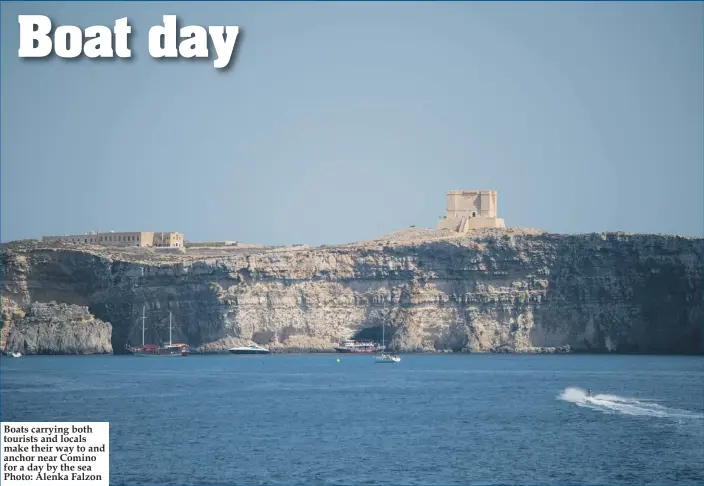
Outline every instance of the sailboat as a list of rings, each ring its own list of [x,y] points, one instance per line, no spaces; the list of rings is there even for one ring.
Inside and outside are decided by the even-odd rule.
[[[125,347],[129,352],[136,356],[187,356],[189,353],[189,345],[181,343],[173,343],[172,338],[172,313],[169,311],[169,340],[167,344],[160,346],[149,344],[145,344],[146,316],[146,306],[143,306],[143,313],[141,318],[142,322],[142,345],[137,347],[126,344]]]
[[[382,320],[382,343],[381,347],[382,351],[379,355],[375,356],[375,363],[395,363],[400,362],[401,358],[396,354],[389,354],[385,352],[385,320]],[[385,301],[384,303],[384,310],[385,308]]]

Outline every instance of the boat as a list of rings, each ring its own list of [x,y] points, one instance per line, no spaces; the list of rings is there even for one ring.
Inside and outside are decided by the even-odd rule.
[[[235,347],[228,349],[229,352],[233,354],[270,354],[270,350],[269,350],[258,345],[254,344],[254,345]]]
[[[379,355],[375,356],[375,362],[378,363],[397,363],[401,361],[401,359],[399,355],[393,354],[382,353]]]
[[[172,338],[172,312],[169,313],[169,342],[161,346],[149,344],[145,344],[146,316],[146,306],[143,306],[143,313],[141,318],[142,322],[142,346],[130,346],[128,342],[124,348],[133,355],[143,357],[164,356],[188,356],[190,351],[188,344],[180,343],[173,343]]]
[[[12,352],[11,354],[13,358],[17,358],[22,357],[22,353],[18,352]]]
[[[396,354],[390,354],[382,351],[379,355],[375,356],[375,363],[397,363],[401,361],[401,357]],[[382,344],[381,348],[385,350],[385,320],[382,320]]]
[[[334,350],[339,353],[365,353],[374,352],[375,350],[373,343],[363,342],[359,342],[352,339],[348,339],[340,342],[338,346],[334,347]]]
[[[357,341],[352,339],[348,339],[340,343],[340,345],[334,348],[336,352],[343,353],[374,353],[380,350],[380,347],[375,342],[369,341]]]

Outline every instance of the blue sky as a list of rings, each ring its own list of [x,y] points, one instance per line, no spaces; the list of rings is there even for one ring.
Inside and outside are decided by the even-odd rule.
[[[616,231],[704,235],[704,67],[702,3],[337,3],[19,3],[2,3],[2,43],[1,240],[90,231],[184,231],[187,240],[235,240],[273,244],[331,244],[370,238],[410,225],[433,227],[444,211],[445,191],[455,189],[497,189],[499,212],[509,226],[528,226],[561,233]],[[125,15],[132,26],[132,60],[19,59],[19,14],[44,14],[56,25],[111,25]],[[218,71],[209,60],[155,60],[148,53],[148,29],[170,14],[178,15],[181,25],[239,25],[241,30],[232,69]]]

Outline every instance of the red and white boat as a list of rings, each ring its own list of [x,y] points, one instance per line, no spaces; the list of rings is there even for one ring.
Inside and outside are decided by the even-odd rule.
[[[373,341],[358,341],[349,339],[344,341],[338,346],[334,348],[336,352],[343,353],[375,353],[384,348]]]
[[[188,344],[175,343],[171,344],[168,344],[161,346],[147,344],[137,347],[126,346],[127,350],[136,356],[187,356],[189,353],[189,348]]]
[[[125,346],[125,349],[136,356],[188,356],[190,350],[188,344],[178,343],[172,343],[172,316],[170,311],[169,316],[169,341],[161,346],[149,344],[145,344],[145,324],[146,318],[145,311],[145,307],[143,307],[142,324],[142,346],[130,346],[128,342]]]

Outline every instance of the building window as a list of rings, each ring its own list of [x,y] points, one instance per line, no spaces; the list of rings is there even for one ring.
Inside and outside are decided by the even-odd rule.
[[[472,213],[472,217],[476,217],[476,212],[473,211]]]

